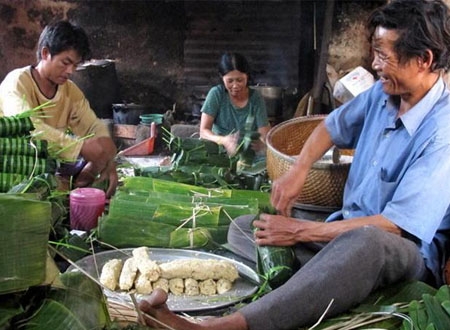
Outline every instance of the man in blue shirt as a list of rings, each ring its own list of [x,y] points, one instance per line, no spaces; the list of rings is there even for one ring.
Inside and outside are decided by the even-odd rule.
[[[257,245],[293,246],[301,267],[286,283],[263,297],[224,317],[206,320],[197,326],[177,317],[163,304],[165,297],[159,290],[148,301],[141,304],[142,310],[176,329],[213,329],[217,330],[274,329],[295,329],[315,323],[329,306],[327,317],[335,316],[363,301],[375,289],[404,280],[420,280],[436,285],[442,285],[442,269],[449,249],[450,227],[450,94],[441,76],[450,65],[450,21],[448,9],[441,0],[395,0],[373,12],[368,21],[373,53],[372,68],[380,78],[373,87],[331,113],[312,133],[290,171],[273,183],[271,202],[281,214],[277,215],[264,214],[252,224],[259,229],[253,236]],[[299,195],[310,167],[333,145],[346,149],[354,147],[355,153],[345,190],[342,210],[333,214],[324,223],[290,218],[291,207]],[[255,257],[255,245],[242,232],[252,235],[249,228],[253,217],[240,217],[230,226],[229,243],[251,259]]]

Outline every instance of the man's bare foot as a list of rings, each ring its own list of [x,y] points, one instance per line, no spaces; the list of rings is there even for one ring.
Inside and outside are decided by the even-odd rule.
[[[145,313],[144,317],[146,324],[151,327],[165,329],[188,330],[200,330],[198,324],[192,323],[186,319],[170,311],[166,303],[168,296],[166,292],[161,289],[155,289],[147,300],[142,300],[139,304],[139,309]]]
[[[166,292],[161,289],[156,289],[147,300],[142,300],[139,304],[139,309],[148,315],[144,315],[146,325],[156,328],[182,330],[204,330],[208,329],[217,330],[248,330],[245,318],[241,313],[237,312],[223,317],[211,318],[206,319],[199,323],[194,323],[170,311],[166,303],[168,296]]]

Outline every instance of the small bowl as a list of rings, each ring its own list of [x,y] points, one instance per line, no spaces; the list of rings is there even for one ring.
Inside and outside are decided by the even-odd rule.
[[[144,115],[140,115],[141,123],[144,124],[150,124],[154,121],[156,125],[158,125],[162,124],[163,120],[163,114],[142,114]]]

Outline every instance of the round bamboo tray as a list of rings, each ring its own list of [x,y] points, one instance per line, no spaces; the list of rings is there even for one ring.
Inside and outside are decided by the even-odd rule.
[[[273,181],[281,176],[290,169],[295,160],[295,156],[299,154],[304,144],[309,136],[315,128],[326,116],[324,115],[299,117],[285,121],[271,128],[267,136],[267,169],[269,177]],[[300,205],[309,205],[331,209],[339,209],[342,205],[342,201],[344,188],[351,162],[344,162],[336,163],[323,161],[319,161],[314,164],[309,173],[300,195],[297,200]],[[351,155],[351,151],[346,150],[341,153]]]

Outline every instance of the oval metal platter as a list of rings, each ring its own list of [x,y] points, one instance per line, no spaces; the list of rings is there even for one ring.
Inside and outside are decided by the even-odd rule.
[[[201,295],[195,296],[177,295],[169,294],[167,304],[170,309],[175,312],[187,312],[209,310],[228,306],[239,302],[255,293],[259,287],[260,281],[258,274],[252,269],[246,265],[233,259],[206,252],[191,250],[177,249],[149,248],[150,259],[158,263],[168,262],[178,259],[188,259],[192,258],[225,260],[235,264],[240,276],[233,284],[232,289],[226,293],[209,296]],[[95,278],[98,279],[104,264],[109,260],[117,258],[124,260],[132,256],[133,247],[127,249],[120,249],[102,252],[91,255],[79,260],[75,263],[77,267],[71,265],[67,271],[78,271],[77,266]],[[132,301],[129,293],[104,289],[104,292],[107,299],[118,303],[130,304]],[[145,298],[145,295],[136,294],[135,296],[137,301]]]

